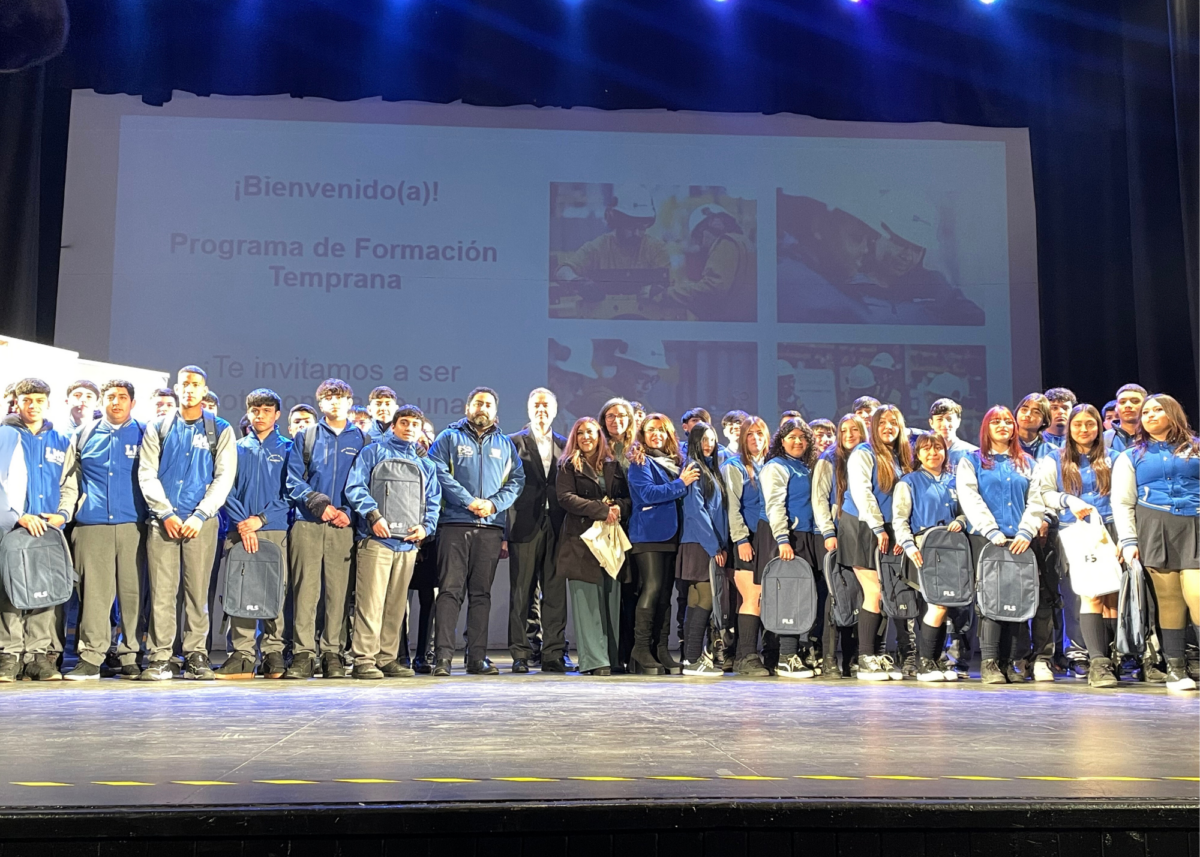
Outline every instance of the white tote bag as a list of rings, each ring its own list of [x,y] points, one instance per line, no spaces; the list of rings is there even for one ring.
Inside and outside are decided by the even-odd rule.
[[[1106,528],[1092,515],[1060,529],[1059,539],[1072,587],[1077,595],[1093,598],[1117,592],[1121,589],[1122,573],[1120,560],[1113,541]]]

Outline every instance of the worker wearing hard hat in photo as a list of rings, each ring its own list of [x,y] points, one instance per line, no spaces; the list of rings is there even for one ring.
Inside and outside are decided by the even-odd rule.
[[[900,389],[899,381],[903,368],[895,359],[891,353],[885,352],[878,352],[869,364],[875,382],[874,391],[869,393],[882,402],[894,404],[902,408],[906,406],[906,402],[902,401],[903,394]]]
[[[625,269],[667,269],[670,265],[668,249],[663,241],[646,233],[655,223],[657,215],[652,193],[643,185],[619,185],[614,187],[613,194],[603,215],[609,231],[588,242],[564,258],[554,275],[559,282],[567,283],[593,279],[597,271]]]
[[[757,260],[755,247],[743,232],[734,216],[723,207],[714,203],[705,203],[693,210],[689,218],[688,229],[689,237],[684,276],[670,286],[664,298],[686,308],[689,319],[709,321],[755,321],[757,317]]]
[[[617,341],[607,340],[594,340],[592,364],[600,367],[597,378],[584,384],[579,415],[598,413],[603,404],[613,398],[634,398],[641,401],[655,400],[654,391],[666,372],[671,371],[666,359],[665,350],[662,340],[628,341]]]

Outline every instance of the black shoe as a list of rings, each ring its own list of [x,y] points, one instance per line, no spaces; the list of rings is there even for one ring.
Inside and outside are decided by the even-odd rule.
[[[541,664],[540,669],[542,673],[555,673],[564,674],[569,671],[564,659],[558,658],[556,659],[544,659]]]
[[[101,676],[101,667],[80,659],[76,667],[62,677],[65,679],[71,681],[98,680]]]
[[[269,679],[282,679],[286,673],[287,667],[283,652],[272,652],[264,655],[260,670],[262,675]]]
[[[312,654],[302,653],[294,656],[291,664],[284,673],[284,679],[289,680],[307,680],[313,678],[315,671],[315,658]]]
[[[416,674],[429,675],[432,671],[432,667],[425,659],[418,656],[418,657],[413,660],[412,667]]]
[[[1186,660],[1182,658],[1167,658],[1166,686],[1169,691],[1186,691],[1195,690],[1197,685],[1187,672]]]
[[[451,659],[437,659],[432,671],[432,675],[436,677],[447,677],[451,675]]]
[[[524,658],[518,658],[513,661],[511,671],[516,674],[526,674],[530,672],[530,665],[528,660]]]
[[[174,674],[170,663],[163,661],[149,661],[138,677],[141,681],[159,681],[170,680],[174,678]]]
[[[136,663],[122,665],[115,675],[116,678],[124,680],[135,680],[139,679],[142,672],[141,668],[138,667]]]
[[[531,666],[540,666],[542,659],[542,649],[537,649],[533,651],[532,656],[528,660]]]
[[[115,651],[109,651],[106,656],[104,661],[100,666],[100,677],[104,678],[118,676],[122,666],[120,662],[119,657]]]
[[[384,677],[389,678],[406,678],[415,676],[415,671],[400,659],[386,664],[380,668]]]
[[[335,653],[326,653],[321,656],[322,676],[325,679],[343,679],[347,677],[346,669],[339,655]]]
[[[251,653],[235,652],[229,656],[221,667],[216,672],[214,677],[218,680],[246,680],[253,679],[255,675],[255,658]]]
[[[357,664],[353,667],[351,675],[354,679],[367,680],[382,680],[385,676],[384,672],[373,664]]]
[[[1141,662],[1139,673],[1140,680],[1147,683],[1161,684],[1167,682],[1167,674],[1160,668],[1159,664],[1149,659],[1147,659]]]
[[[191,680],[208,681],[214,680],[215,674],[209,663],[207,655],[200,652],[192,652],[186,657],[184,667],[184,678]],[[253,677],[253,667],[251,667],[251,677]]]
[[[477,661],[468,661],[466,672],[472,675],[498,675],[499,671],[487,657]]]
[[[22,679],[28,681],[58,681],[63,678],[56,665],[55,655],[51,654],[38,654],[33,656],[32,660],[25,664]]]
[[[903,678],[916,678],[918,674],[917,654],[910,652],[903,660],[901,670]]]
[[[1118,686],[1118,680],[1114,671],[1111,660],[1107,658],[1096,658],[1091,660],[1087,674],[1087,679],[1089,687],[1109,688]]]
[[[609,676],[613,675],[611,667],[600,667],[586,672],[587,675],[601,677]]]
[[[9,653],[0,653],[0,683],[10,683],[16,681],[21,672],[21,660],[19,656]]]
[[[986,659],[981,662],[980,677],[983,684],[1007,684],[1009,681],[1004,668],[998,660],[994,659]]]

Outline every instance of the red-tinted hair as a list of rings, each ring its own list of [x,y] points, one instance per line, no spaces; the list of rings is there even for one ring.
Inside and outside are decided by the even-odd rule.
[[[1000,416],[1007,416],[1013,423],[1013,433],[1009,443],[1008,453],[1014,465],[1018,470],[1025,471],[1030,470],[1030,461],[1028,456],[1021,445],[1014,415],[1010,409],[1002,405],[994,405],[983,416],[979,440],[979,449],[982,466],[986,469],[991,469],[995,463],[991,448],[992,442],[990,431],[990,424],[993,419]]]

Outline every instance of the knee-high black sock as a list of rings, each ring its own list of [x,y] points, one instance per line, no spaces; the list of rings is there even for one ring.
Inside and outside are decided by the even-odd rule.
[[[940,659],[945,653],[949,622],[947,619],[940,627],[935,648],[935,653],[932,657],[936,660]]]
[[[858,619],[859,643],[858,647],[860,655],[871,655],[875,653],[876,640],[881,620],[881,614],[869,612],[864,608],[859,610]]]
[[[1106,643],[1106,632],[1105,621],[1101,614],[1091,613],[1081,613],[1079,617],[1081,631],[1083,635],[1089,658],[1091,659],[1108,657],[1109,649]]]
[[[942,633],[942,627],[933,627],[923,622],[920,626],[920,632],[918,640],[918,653],[921,658],[927,658],[935,661],[937,657],[937,649],[938,641]]]
[[[689,606],[685,616],[685,640],[684,653],[686,660],[693,664],[697,663],[701,658],[711,610]]]
[[[978,632],[982,660],[998,660],[1000,656],[1001,628],[1001,623],[984,617],[980,617]]]
[[[1162,628],[1162,637],[1163,655],[1168,659],[1181,659],[1185,657],[1185,628],[1175,629]]]
[[[1105,638],[1104,657],[1111,657],[1112,645],[1115,642],[1117,630],[1117,618],[1104,618]]]
[[[736,654],[738,659],[757,653],[758,637],[758,632],[760,625],[760,617],[750,614],[737,614],[737,626],[738,632]]]
[[[798,654],[801,638],[797,635],[779,635],[779,659],[780,663],[784,662],[789,658]]]

